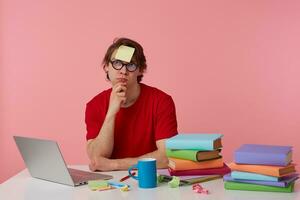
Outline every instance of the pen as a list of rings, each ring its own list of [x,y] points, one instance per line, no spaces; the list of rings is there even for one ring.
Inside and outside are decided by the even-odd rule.
[[[119,180],[121,182],[122,182],[128,179],[129,178],[131,177],[128,175],[124,177]],[[132,175],[135,175],[136,173],[137,172],[133,172]]]

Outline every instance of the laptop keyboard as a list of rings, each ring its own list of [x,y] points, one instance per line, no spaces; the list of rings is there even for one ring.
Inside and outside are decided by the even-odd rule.
[[[69,168],[68,169],[68,170],[70,174],[71,175],[74,182],[76,183],[83,182],[87,182],[89,180],[103,179],[103,175],[102,175],[95,173],[85,171]]]
[[[93,173],[80,170],[76,169],[72,169],[68,168],[69,171],[72,177],[75,182],[80,181],[92,180],[95,179],[95,174],[93,174]]]
[[[94,175],[90,172],[88,172],[86,171],[80,170],[69,168],[68,167],[68,171],[72,174],[85,176],[88,175]]]

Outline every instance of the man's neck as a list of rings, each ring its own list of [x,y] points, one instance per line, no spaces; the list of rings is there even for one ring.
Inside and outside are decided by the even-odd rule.
[[[135,102],[138,98],[140,94],[141,87],[139,83],[137,85],[136,83],[133,87],[127,88],[126,93],[127,100],[126,101],[123,105],[122,107],[128,107],[134,104]]]

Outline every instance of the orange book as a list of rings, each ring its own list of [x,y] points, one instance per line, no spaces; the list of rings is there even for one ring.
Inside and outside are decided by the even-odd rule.
[[[174,170],[188,170],[199,169],[203,169],[216,168],[223,167],[223,159],[221,158],[210,160],[198,162],[189,160],[186,160],[174,158],[169,158],[169,167]]]
[[[290,164],[286,166],[279,166],[261,165],[254,165],[242,164],[230,163],[228,166],[233,170],[240,171],[256,173],[272,176],[280,177],[283,176],[290,174],[296,171],[295,168],[295,164]]]

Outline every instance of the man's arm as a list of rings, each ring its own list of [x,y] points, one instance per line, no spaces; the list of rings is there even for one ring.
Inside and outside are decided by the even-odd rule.
[[[92,139],[88,140],[86,147],[87,153],[91,161],[92,164],[97,157],[109,158],[111,156],[114,146],[114,135],[115,119],[118,112],[120,108],[122,102],[126,100],[125,93],[126,95],[126,88],[124,83],[117,83],[114,87],[113,85],[112,91],[110,97],[109,109],[108,110],[101,128],[98,135],[95,139]]]
[[[91,139],[87,141],[87,147],[86,145],[88,155],[91,160],[95,159],[97,157],[102,157],[109,158],[111,155],[113,150],[114,144],[114,131],[115,117],[116,116],[107,114],[104,121],[99,134],[98,135],[95,139]]]
[[[110,159],[103,157],[99,157],[94,160],[95,161],[90,164],[90,169],[93,171],[99,170],[101,171],[122,170],[126,170],[131,166],[137,163],[138,160],[142,158],[147,158],[151,157],[156,159],[158,168],[166,168],[168,164],[168,158],[166,157],[165,144],[165,140],[167,139],[164,139],[156,141],[157,150],[143,155],[139,157],[132,158],[116,159]]]

